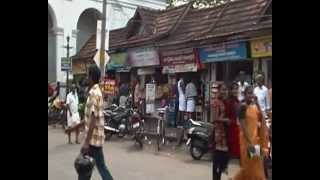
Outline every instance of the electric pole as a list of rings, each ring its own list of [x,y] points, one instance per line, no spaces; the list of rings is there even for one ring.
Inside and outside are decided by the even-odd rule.
[[[71,69],[71,60],[69,58],[69,51],[72,47],[69,46],[70,37],[68,36],[66,37],[67,41],[67,46],[64,46],[65,49],[66,47],[67,53],[67,57],[69,64],[69,69],[65,72],[67,73],[66,86],[66,94],[70,93],[69,92],[69,82],[68,84],[69,78],[69,72]]]
[[[105,73],[105,45],[106,25],[106,10],[107,0],[103,0],[103,5],[102,9],[103,11],[102,10],[103,16],[102,14],[101,33],[101,39],[100,43],[101,41],[100,48],[100,66],[102,77],[102,79],[104,79]]]

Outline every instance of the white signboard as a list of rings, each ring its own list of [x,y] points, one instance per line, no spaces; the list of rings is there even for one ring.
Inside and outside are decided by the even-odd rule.
[[[102,22],[101,20],[97,20],[97,26],[96,41],[96,49],[100,49],[101,43],[101,28]],[[108,50],[109,50],[109,30],[107,26],[106,28],[105,43],[105,49]]]
[[[150,47],[148,48],[138,48],[130,49],[128,50],[129,64],[133,67],[142,67],[159,65],[160,63],[158,52],[155,48]]]
[[[155,84],[146,84],[146,112],[147,114],[154,113],[155,111],[155,100],[156,92],[156,88]]]
[[[163,66],[162,73],[165,74],[170,74],[186,72],[197,72],[197,66],[194,62],[193,64],[184,64],[168,66]]]
[[[155,74],[155,68],[151,67],[152,68],[141,68],[137,70],[137,74],[140,75],[146,75]]]

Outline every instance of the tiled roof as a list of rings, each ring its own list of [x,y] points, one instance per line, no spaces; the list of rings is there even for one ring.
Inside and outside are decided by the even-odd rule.
[[[128,37],[128,33],[131,29],[130,22],[126,27],[110,31],[110,49],[113,50],[121,48],[137,47],[154,43],[158,46],[162,47],[165,46],[209,39],[233,35],[244,32],[256,31],[264,29],[272,29],[272,16],[262,19],[267,7],[271,4],[272,7],[272,0],[238,0],[216,7],[204,9],[193,9],[190,3],[185,5],[165,10],[155,10],[139,7],[132,19],[132,23],[141,21],[145,26],[145,32],[141,34],[134,34]],[[95,36],[92,36],[81,50],[76,56],[79,57],[85,57],[94,56],[95,51]]]

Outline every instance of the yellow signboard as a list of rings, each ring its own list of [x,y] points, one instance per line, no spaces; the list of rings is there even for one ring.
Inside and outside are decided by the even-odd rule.
[[[101,83],[101,88],[103,92],[107,95],[115,95],[115,84],[116,86],[115,80],[108,79],[106,80],[105,81]]]
[[[261,57],[265,57],[272,56],[272,38],[271,36],[256,40],[252,40],[250,43],[251,53],[251,57],[256,58]]]

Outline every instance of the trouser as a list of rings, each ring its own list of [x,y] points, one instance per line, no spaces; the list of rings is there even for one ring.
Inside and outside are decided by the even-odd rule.
[[[89,155],[95,160],[98,171],[102,179],[103,180],[113,180],[113,178],[107,168],[105,164],[104,158],[103,151],[102,147],[89,146]]]
[[[223,151],[215,150],[213,156],[213,180],[221,180],[221,178],[222,172],[226,170],[228,164],[229,158],[228,152]]]

